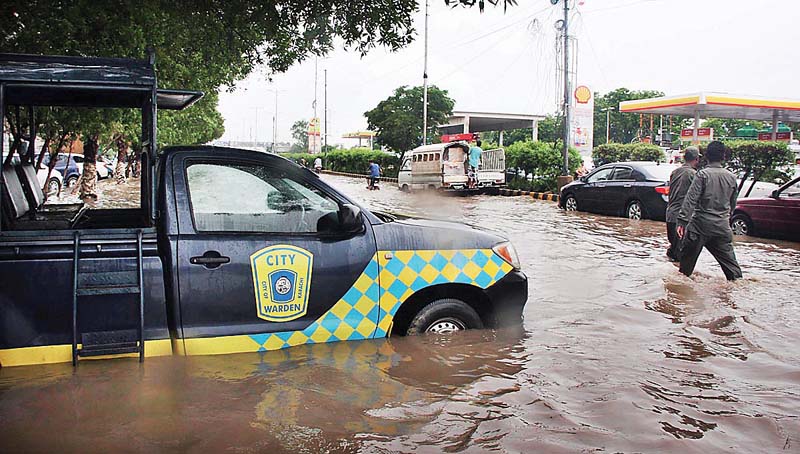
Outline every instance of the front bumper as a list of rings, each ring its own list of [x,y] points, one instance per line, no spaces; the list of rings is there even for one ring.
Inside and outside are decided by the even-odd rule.
[[[522,323],[522,316],[523,310],[528,298],[528,284],[526,275],[522,271],[514,270],[509,273],[485,291],[494,309],[494,326],[498,327],[518,325]]]

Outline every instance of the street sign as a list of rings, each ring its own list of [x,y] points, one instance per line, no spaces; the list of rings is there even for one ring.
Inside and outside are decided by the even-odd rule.
[[[775,141],[786,142],[790,142],[792,139],[792,132],[777,132]],[[773,141],[772,134],[771,132],[763,133],[763,132],[758,134],[758,141]]]
[[[713,141],[714,132],[713,128],[697,128],[697,140],[702,142],[709,141]],[[694,138],[694,128],[686,128],[681,130],[681,141],[692,141]]]
[[[467,142],[478,139],[478,133],[464,133],[460,134],[447,134],[441,136],[441,143],[447,143],[459,141],[467,141]]]

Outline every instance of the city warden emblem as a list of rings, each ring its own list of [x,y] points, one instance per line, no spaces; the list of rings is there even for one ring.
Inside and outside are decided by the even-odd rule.
[[[305,249],[289,245],[275,245],[260,250],[252,254],[250,258],[255,290],[257,314],[259,318],[269,321],[282,322],[294,320],[306,314],[313,263],[313,254]]]

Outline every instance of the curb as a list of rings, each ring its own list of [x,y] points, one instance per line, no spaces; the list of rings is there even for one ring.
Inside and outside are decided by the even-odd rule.
[[[558,202],[559,198],[559,194],[526,191],[509,189],[500,189],[499,194],[505,196],[529,196],[534,199],[539,200]]]
[[[350,177],[357,178],[361,178],[365,179],[369,177],[364,174],[351,173],[334,171],[328,170],[322,170],[321,173],[333,175]],[[396,183],[398,182],[397,178],[387,177],[380,177],[380,181],[392,182]]]

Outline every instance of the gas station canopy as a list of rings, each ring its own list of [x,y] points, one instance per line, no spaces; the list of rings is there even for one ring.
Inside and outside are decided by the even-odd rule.
[[[621,102],[619,106],[621,112],[645,114],[677,115],[696,118],[722,118],[779,122],[800,122],[800,100],[796,100],[781,98],[769,98],[708,92],[692,94],[653,98]]]

